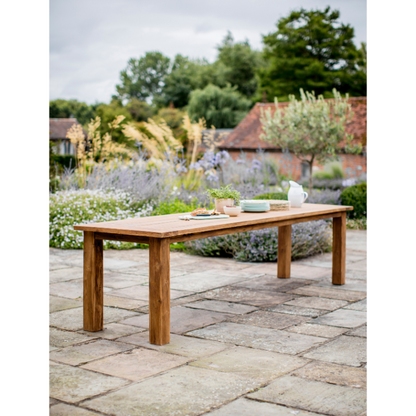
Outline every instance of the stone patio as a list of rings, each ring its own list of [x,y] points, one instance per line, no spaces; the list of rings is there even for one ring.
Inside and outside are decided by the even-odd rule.
[[[92,333],[82,331],[82,251],[50,249],[50,415],[95,415],[134,416],[178,415],[246,416],[311,416],[315,415],[360,416],[366,414],[366,231],[347,230],[347,284],[335,287],[331,283],[331,252],[292,263],[292,278],[285,280],[276,278],[277,268],[275,263],[242,263],[230,259],[204,258],[171,251],[171,343],[163,346],[148,344],[148,250],[104,251],[104,331]]]

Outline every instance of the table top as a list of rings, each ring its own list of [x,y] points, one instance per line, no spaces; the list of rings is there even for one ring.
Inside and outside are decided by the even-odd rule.
[[[98,223],[82,224],[74,226],[74,230],[116,234],[130,236],[137,236],[159,238],[165,238],[185,235],[189,234],[228,229],[244,226],[259,224],[275,223],[281,221],[311,218],[321,215],[345,212],[353,209],[353,207],[336,205],[312,204],[303,204],[301,208],[291,208],[287,211],[272,211],[260,213],[254,213],[242,212],[236,217],[231,217],[224,219],[212,219],[204,221],[198,221],[192,220],[188,221],[180,220],[179,217],[187,213],[174,214],[139,218],[130,218],[122,220],[113,221]]]

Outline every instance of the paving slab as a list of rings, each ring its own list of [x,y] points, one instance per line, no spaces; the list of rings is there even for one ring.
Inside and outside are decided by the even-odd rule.
[[[49,405],[52,406],[57,404],[60,403],[60,402],[52,398],[49,398]]]
[[[347,249],[351,249],[358,250],[365,252],[367,251],[367,231],[365,230],[347,230],[346,237],[346,243]]]
[[[295,278],[286,279],[278,278],[275,276],[265,275],[260,277],[251,279],[246,281],[234,284],[232,287],[241,288],[245,288],[255,290],[265,290],[271,292],[285,292],[314,283],[309,280],[305,279]]]
[[[300,264],[293,262],[291,265],[291,277],[297,277],[307,279],[317,280],[321,279],[325,277],[330,277],[332,274],[332,269],[324,267],[312,266]]]
[[[333,299],[337,299],[349,301],[356,301],[366,298],[366,292],[352,291],[339,289],[340,285],[333,285],[334,288],[321,287],[314,285],[303,287],[289,292],[289,293],[308,296],[314,296]]]
[[[62,403],[61,403],[51,407],[49,415],[52,416],[97,416],[97,413],[78,407]]]
[[[50,295],[54,295],[60,297],[74,299],[81,299],[83,294],[83,279],[78,279],[72,281],[56,283],[49,285],[49,291]]]
[[[348,332],[346,335],[348,335],[362,337],[366,338],[367,336],[367,325],[364,325],[360,327]]]
[[[231,373],[252,379],[259,380],[263,383],[268,382],[287,373],[305,365],[308,362],[299,357],[294,357],[283,354],[250,348],[238,347],[234,347],[207,357],[202,358],[188,365],[205,368],[217,371]]]
[[[366,339],[359,337],[341,335],[340,337],[330,342],[304,354],[304,357],[337,364],[353,366],[354,367],[360,367],[362,364],[367,362],[366,351]]]
[[[72,280],[81,279],[83,278],[83,268],[81,267],[70,267],[68,268],[63,268],[56,270],[50,271],[49,274],[49,282],[54,283],[68,281]]]
[[[305,308],[320,309],[331,311],[342,307],[348,305],[349,302],[335,299],[330,299],[318,297],[312,297],[301,297],[287,302],[284,304],[303,307]]]
[[[346,268],[349,270],[366,271],[367,269],[367,260],[365,259],[363,260],[347,264]]]
[[[366,409],[366,391],[361,389],[324,383],[318,381],[306,380],[292,376],[283,376],[270,384],[269,386],[254,393],[249,394],[248,397],[259,400],[297,407],[305,410],[337,416],[357,416],[362,414]]]
[[[83,329],[83,307],[59,311],[50,314],[50,326],[70,330],[79,330]],[[121,309],[112,308],[104,306],[104,323],[116,322],[131,317],[136,316],[140,315],[137,313]]]
[[[170,332],[173,333],[180,334],[215,323],[223,321],[231,316],[228,314],[194,309],[179,306],[171,308],[170,325]],[[124,320],[120,323],[136,326],[149,329],[149,315],[143,315]]]
[[[286,302],[295,298],[296,296],[280,293],[272,293],[262,290],[252,290],[247,288],[227,287],[216,289],[204,293],[205,298],[240,303],[263,307],[272,306],[277,304]]]
[[[69,331],[65,331],[54,328],[50,328],[49,335],[49,341],[51,346],[62,348],[76,344],[85,342],[93,340],[97,338],[96,333],[80,334],[75,332]]]
[[[111,340],[126,336],[144,331],[144,329],[133,326],[116,323],[110,323],[104,325],[104,330],[92,333],[97,337]],[[90,332],[81,330],[77,332],[84,335],[93,334]]]
[[[328,312],[324,310],[313,309],[311,308],[306,308],[284,304],[281,304],[270,308],[266,308],[266,310],[273,312],[283,313],[291,315],[296,315],[314,318],[326,313]]]
[[[132,261],[137,262],[144,262],[149,259],[149,252],[148,248],[144,249],[135,248],[128,250],[123,250],[109,249],[104,251],[104,257],[108,259],[116,259]]]
[[[54,363],[50,363],[50,397],[70,403],[74,403],[91,397],[126,385],[131,383],[127,380],[100,374],[76,367]]]
[[[311,323],[348,328],[354,328],[362,325],[367,322],[367,316],[366,312],[344,309],[340,309],[319,317],[312,320]]]
[[[144,301],[149,302],[149,286],[145,285],[133,285],[135,286],[128,287],[123,289],[113,290],[108,293],[109,296],[116,297],[124,297],[132,299],[136,299]],[[192,294],[192,292],[188,292],[175,290],[170,290],[170,298],[173,299],[185,296]]]
[[[290,327],[285,329],[286,331],[315,336],[327,338],[333,338],[342,334],[348,331],[348,329],[323,325],[320,325],[308,323],[303,323],[303,324],[295,326]]]
[[[131,310],[135,310],[143,307],[147,305],[148,305],[148,301],[140,300],[129,298],[123,297],[119,297],[108,295],[104,295],[104,305],[106,306],[119,308]]]
[[[138,284],[143,284],[148,283],[148,279],[144,277],[140,277],[135,279],[134,280],[133,275],[126,275],[128,274],[123,275],[112,272],[111,274],[104,275],[104,287],[112,289],[120,289],[137,285]]]
[[[128,274],[139,277],[144,278],[142,277],[147,278],[147,282],[148,281],[149,275],[149,266],[147,263],[146,265],[142,265],[137,267],[132,267],[125,269],[122,270],[123,274]],[[172,267],[171,266],[170,273],[170,277],[172,278],[178,276],[180,276],[186,273],[185,271],[176,269]]]
[[[50,353],[50,360],[72,365],[78,365],[110,355],[126,351],[135,348],[131,344],[127,344],[106,340],[97,340],[89,343],[67,347],[58,351],[54,351]]]
[[[229,259],[224,259],[208,258],[200,257],[197,261],[194,256],[191,262],[188,258],[184,264],[183,261],[173,260],[171,264],[172,268],[188,273],[198,273],[202,270],[216,270],[221,272],[225,271],[229,271],[233,272],[241,270],[250,269],[251,264],[247,263],[239,263]]]
[[[151,344],[149,342],[149,331],[143,332],[121,338],[120,337],[119,342],[129,343],[162,352],[179,355],[187,357],[198,358],[210,355],[231,347],[232,345],[228,345],[223,343],[174,334],[170,334],[170,343],[162,346]]]
[[[246,315],[230,317],[228,320],[232,322],[261,327],[273,328],[278,329],[283,329],[295,325],[297,325],[308,320],[309,318],[300,316],[284,314],[273,312],[261,311],[257,311]]]
[[[68,309],[76,308],[82,306],[82,302],[78,300],[68,299],[50,295],[49,298],[49,311],[50,313],[63,310]]]
[[[104,358],[87,364],[82,366],[82,368],[121,378],[137,381],[171,369],[179,366],[189,361],[188,358],[180,356],[142,348],[139,348],[134,350]]]
[[[177,368],[166,373],[143,381],[137,384],[131,385],[101,397],[84,402],[81,406],[118,416],[143,416],[160,415],[193,416],[199,415],[223,404],[255,388],[259,385],[256,381],[248,380],[237,375],[188,366]]]
[[[223,406],[219,409],[208,413],[209,416],[291,416],[295,415],[300,416],[321,416],[319,414],[288,407],[282,406],[270,403],[260,402],[244,398],[240,398],[232,402]]]
[[[208,290],[228,285],[250,279],[259,276],[260,274],[247,273],[236,271],[208,270],[210,271],[197,272],[171,278],[171,288],[173,289],[191,292],[204,292]]]
[[[205,328],[189,332],[188,335],[237,345],[290,354],[296,354],[327,341],[327,339],[323,338],[287,332],[273,329],[233,323],[229,322],[225,322],[214,325]]]
[[[363,300],[350,304],[349,305],[344,307],[344,309],[348,309],[360,311],[367,312],[367,299],[363,299]]]
[[[293,372],[292,375],[301,378],[319,381],[334,384],[358,388],[367,388],[367,371],[362,368],[357,368],[346,366],[342,366],[334,364],[314,361]]]
[[[257,310],[257,307],[246,305],[228,302],[219,301],[211,300],[203,300],[195,302],[189,303],[184,304],[185,307],[209,310],[219,312],[234,314],[245,314]]]
[[[348,280],[348,278],[346,278],[346,283],[343,285],[337,285],[337,289],[342,290],[354,291],[365,292],[367,291],[367,284],[365,280]],[[315,284],[315,286],[322,287],[333,288],[334,286],[332,283],[331,279],[323,279],[323,280]]]
[[[357,280],[361,280],[366,281],[367,279],[367,273],[366,271],[350,270],[346,270],[346,274],[345,272],[346,277],[346,281]]]

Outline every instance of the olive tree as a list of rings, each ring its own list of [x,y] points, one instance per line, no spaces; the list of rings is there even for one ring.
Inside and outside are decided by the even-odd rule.
[[[349,153],[357,153],[361,151],[361,145],[352,145],[353,136],[345,132],[347,122],[351,120],[353,116],[347,95],[343,99],[340,93],[333,89],[334,99],[326,100],[320,94],[317,99],[314,93],[304,92],[301,88],[300,93],[301,98],[298,102],[294,95],[289,96],[289,102],[287,106],[279,109],[277,98],[275,98],[276,109],[272,115],[271,108],[261,112],[261,121],[264,132],[260,138],[295,154],[301,161],[309,163],[309,191],[311,194],[313,185],[312,170],[315,161],[321,164],[327,161],[336,159],[336,155],[342,149]],[[341,149],[341,141],[345,145]]]

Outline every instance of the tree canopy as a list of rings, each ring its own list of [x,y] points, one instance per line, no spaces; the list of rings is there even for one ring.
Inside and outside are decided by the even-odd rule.
[[[188,107],[188,112],[191,120],[196,122],[201,118],[205,119],[207,127],[213,126],[216,128],[234,128],[242,119],[246,115],[252,104],[249,100],[236,91],[236,87],[232,87],[228,86],[223,89],[211,84],[203,89],[197,89],[192,92]]]
[[[340,143],[345,140],[344,151],[352,153],[361,151],[361,145],[352,146],[353,136],[345,133],[346,124],[353,116],[347,95],[344,99],[338,91],[333,90],[334,100],[327,100],[321,95],[316,98],[314,93],[305,92],[301,88],[300,92],[301,100],[297,100],[294,95],[290,95],[290,103],[282,110],[279,106],[276,98],[276,108],[273,115],[269,109],[262,113],[261,120],[264,133],[261,138],[283,149],[287,149],[301,160],[309,164],[309,189],[312,193],[312,169],[314,162],[323,163],[328,160],[335,159],[337,154],[341,149]]]
[[[299,9],[290,13],[288,17],[281,18],[277,23],[277,30],[263,37],[264,47],[264,56],[267,66],[259,69],[259,80],[258,99],[262,91],[266,92],[268,100],[272,100],[276,96],[285,101],[289,94],[297,94],[301,88],[313,91],[317,94],[330,95],[330,91],[334,88],[343,93],[348,93],[352,96],[366,96],[366,86],[365,61],[363,57],[363,50],[358,50],[353,41],[354,35],[354,29],[348,24],[344,24],[339,21],[340,12],[336,10],[331,10],[329,6],[324,11]]]
[[[224,66],[224,73],[225,81],[232,85],[236,86],[238,91],[242,94],[248,97],[252,97],[256,91],[257,87],[256,72],[262,63],[261,52],[251,49],[251,48],[247,40],[243,42],[235,42],[231,32],[228,32],[221,45],[218,46],[218,62]]]
[[[95,109],[83,102],[80,102],[75,99],[69,100],[58,99],[49,102],[49,118],[75,118],[83,125],[89,122],[91,118],[95,118]]]
[[[136,98],[140,100],[148,100],[152,101],[154,97],[160,94],[164,85],[164,78],[168,72],[170,64],[170,59],[159,52],[146,52],[145,56],[138,59],[132,58],[128,61],[128,65],[120,74],[121,84],[117,85],[116,89],[120,97],[129,99]]]

